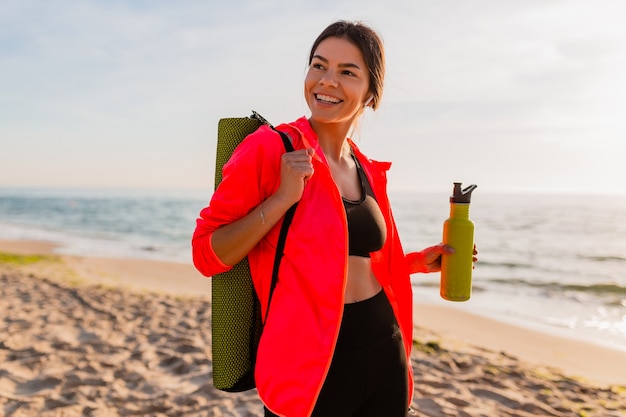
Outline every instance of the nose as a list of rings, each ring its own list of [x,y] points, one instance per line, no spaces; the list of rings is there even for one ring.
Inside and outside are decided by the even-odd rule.
[[[320,84],[324,86],[336,87],[338,85],[336,76],[335,75],[333,71],[326,71],[320,80]]]

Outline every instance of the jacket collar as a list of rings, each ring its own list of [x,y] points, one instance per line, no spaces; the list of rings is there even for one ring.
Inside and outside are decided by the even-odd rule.
[[[313,129],[306,116],[303,116],[291,123],[278,126],[289,134],[294,142],[294,149],[313,148],[318,158],[326,163],[325,158],[318,155],[324,155],[321,151],[317,135]],[[383,171],[388,171],[391,165],[391,162],[381,162],[369,159],[363,154],[355,143],[348,137],[348,141],[355,154],[361,163],[365,161],[373,164]]]

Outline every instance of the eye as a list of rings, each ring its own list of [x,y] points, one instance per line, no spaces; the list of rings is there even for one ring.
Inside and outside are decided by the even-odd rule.
[[[320,63],[312,63],[311,66],[311,68],[320,70],[324,69],[324,66]]]
[[[347,70],[344,70],[342,73],[342,74],[353,77],[357,75],[351,71]]]

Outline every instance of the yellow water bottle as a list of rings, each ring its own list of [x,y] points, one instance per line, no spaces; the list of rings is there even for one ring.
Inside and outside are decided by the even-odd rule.
[[[471,194],[478,185],[473,184],[463,189],[461,183],[454,183],[453,194],[450,198],[450,216],[443,224],[443,243],[454,248],[455,252],[451,254],[446,254],[442,256],[440,292],[441,297],[450,301],[466,301],[471,297],[474,238],[474,224],[469,217],[469,211],[471,199]]]

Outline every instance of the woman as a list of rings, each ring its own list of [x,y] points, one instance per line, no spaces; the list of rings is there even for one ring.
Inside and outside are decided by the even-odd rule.
[[[409,360],[412,342],[412,294],[409,273],[439,271],[441,254],[453,250],[439,245],[404,255],[386,193],[386,172],[391,164],[367,159],[348,136],[366,107],[377,110],[381,99],[385,66],[382,42],[375,32],[363,24],[340,21],[332,24],[321,33],[311,48],[304,92],[311,115],[276,128],[288,134],[296,150],[287,154],[278,134],[265,126],[247,137],[224,167],[223,178],[208,207],[202,210],[193,239],[193,260],[198,270],[207,276],[225,271],[247,255],[255,287],[261,301],[262,312],[266,309],[274,254],[282,217],[292,204],[299,203],[289,231],[279,276],[259,346],[255,375],[259,395],[265,405],[265,416],[406,416],[413,392],[413,378]]]

